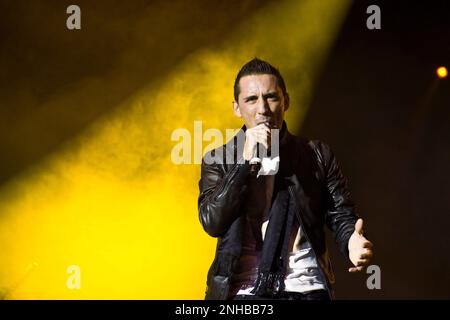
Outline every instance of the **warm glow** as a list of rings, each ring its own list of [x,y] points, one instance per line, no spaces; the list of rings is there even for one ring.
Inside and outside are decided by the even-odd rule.
[[[436,71],[436,72],[439,78],[446,78],[448,74],[447,68],[443,66],[439,67]]]
[[[241,65],[256,56],[271,62],[282,71],[291,95],[291,107],[285,116],[293,132],[301,125],[299,120],[306,111],[316,75],[338,32],[351,1],[303,1],[289,0],[262,8],[233,29],[233,35],[209,47],[201,48],[177,62],[167,74],[125,100],[114,112],[100,119],[81,134],[4,185],[0,189],[0,298],[11,299],[203,299],[205,290],[207,270],[213,259],[216,241],[204,232],[198,218],[197,208],[199,165],[176,165],[171,162],[171,148],[177,143],[170,140],[173,130],[184,127],[192,133],[194,121],[203,120],[203,129],[217,128],[224,132],[226,128],[239,128],[242,121],[233,115],[231,107],[234,77]],[[69,289],[67,268],[72,265],[79,266],[81,277],[80,289]]]

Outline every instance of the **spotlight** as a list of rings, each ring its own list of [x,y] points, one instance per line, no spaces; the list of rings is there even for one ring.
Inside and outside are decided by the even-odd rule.
[[[436,72],[438,76],[438,77],[442,79],[447,77],[448,73],[447,68],[443,66],[437,68]]]

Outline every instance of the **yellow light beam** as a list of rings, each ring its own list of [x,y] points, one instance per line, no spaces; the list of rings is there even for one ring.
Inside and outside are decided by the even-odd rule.
[[[116,112],[99,120],[78,137],[47,158],[0,189],[0,288],[12,299],[202,299],[204,295],[206,272],[213,258],[215,243],[202,229],[197,216],[199,165],[176,165],[171,162],[171,148],[176,144],[169,139],[176,128],[185,128],[192,132],[194,120],[202,120],[203,131],[209,128],[239,128],[242,124],[231,112],[232,88],[235,75],[242,64],[255,56],[268,60],[280,69],[286,80],[292,103],[287,115],[288,124],[293,132],[300,127],[302,115],[306,112],[315,77],[339,29],[349,5],[350,1],[278,1],[254,13],[234,29],[233,35],[223,39],[212,49],[200,49],[184,59],[165,78],[137,93],[118,107]],[[71,289],[67,282],[76,275],[66,273],[69,266],[78,266],[80,271],[80,289]],[[18,285],[14,286],[33,261],[40,265]],[[143,34],[143,30],[136,30],[136,34]]]

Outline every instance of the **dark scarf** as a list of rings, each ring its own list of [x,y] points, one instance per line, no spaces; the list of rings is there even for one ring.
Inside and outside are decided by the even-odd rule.
[[[256,281],[255,287],[252,291],[255,295],[263,297],[272,296],[276,296],[284,291],[284,282],[288,261],[289,242],[291,237],[292,229],[296,215],[295,210],[296,207],[294,201],[289,192],[288,187],[284,182],[282,189],[278,190],[276,197],[269,214],[269,222],[267,227],[262,250],[262,254],[258,270],[258,277]]]
[[[275,178],[274,194],[275,198],[271,207],[269,214],[269,220],[264,239],[261,258],[258,270],[258,276],[252,293],[258,296],[265,297],[275,297],[281,294],[285,290],[284,282],[288,263],[289,245],[293,227],[295,224],[297,206],[294,199],[289,191],[289,187],[292,183],[292,165],[299,159],[290,159],[283,155],[291,146],[288,144],[289,136],[285,122],[280,135],[280,168]]]

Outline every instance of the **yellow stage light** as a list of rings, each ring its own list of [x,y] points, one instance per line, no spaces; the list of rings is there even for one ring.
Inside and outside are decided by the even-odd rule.
[[[438,77],[442,79],[447,77],[448,73],[447,68],[443,66],[437,68],[436,72],[438,76]]]
[[[203,129],[216,128],[225,133],[225,128],[239,128],[243,123],[232,114],[229,102],[232,98],[232,85],[238,68],[255,56],[270,62],[279,68],[285,78],[293,105],[286,114],[290,130],[296,132],[307,109],[315,79],[351,4],[348,0],[306,1],[284,0],[261,8],[234,27],[232,35],[214,42],[214,46],[201,48],[179,61],[165,75],[124,100],[113,113],[99,119],[77,137],[0,187],[0,299],[203,299],[207,272],[214,257],[216,239],[208,236],[201,228],[197,212],[199,165],[176,165],[171,160],[171,151],[176,142],[171,141],[171,133],[178,128],[192,129],[194,121],[202,120]],[[132,39],[141,39],[147,32],[148,17],[143,14],[133,31]],[[55,102],[63,106],[64,96]],[[111,79],[105,77],[105,87]],[[90,99],[86,98],[86,110]]]

